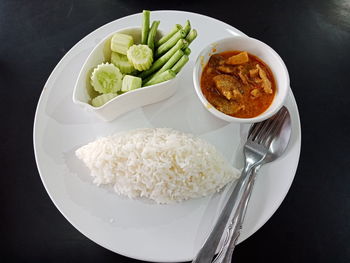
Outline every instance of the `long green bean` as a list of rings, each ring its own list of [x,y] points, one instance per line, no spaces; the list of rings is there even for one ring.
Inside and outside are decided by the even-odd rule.
[[[141,39],[141,43],[143,44],[147,44],[149,30],[150,18],[150,11],[148,10],[143,10],[142,28]]]
[[[152,82],[153,80],[154,79],[162,73],[169,69],[170,69],[174,66],[176,62],[180,60],[180,59],[184,54],[185,53],[181,50],[177,50],[174,55],[159,69],[156,73],[152,75],[152,77],[145,82],[147,86],[148,82]]]
[[[175,77],[176,75],[176,73],[170,69],[168,69],[168,70],[162,73],[155,78],[151,81],[147,82],[144,86],[147,86],[157,84],[171,79]]]
[[[173,28],[168,34],[164,36],[156,42],[155,46],[158,47],[166,42],[178,31],[182,29],[182,26],[180,24],[176,24]]]
[[[147,44],[148,46],[152,51],[153,53],[154,49],[155,43],[155,38],[159,24],[160,24],[160,21],[153,21],[148,36]]]
[[[180,71],[183,67],[189,60],[189,57],[187,55],[183,55],[180,59],[180,60],[170,69],[176,73],[176,74],[180,72]]]
[[[186,34],[187,33],[183,30],[180,30],[174,34],[169,40],[160,46],[159,46],[155,52],[155,56],[158,57],[162,55],[172,48],[177,42],[180,39],[185,38]]]
[[[187,40],[189,44],[197,37],[197,33],[196,29],[192,29],[188,34],[185,39]]]
[[[191,50],[191,49],[187,47],[187,48],[184,49],[184,54],[188,56],[189,54],[190,56]]]
[[[179,39],[177,43],[167,52],[162,56],[155,61],[149,69],[142,72],[138,75],[143,79],[144,79],[159,69],[174,55],[176,51],[183,48],[183,47],[187,42],[187,41],[183,39]]]
[[[189,20],[187,20],[184,27],[183,28],[184,32],[185,30],[186,36],[188,36],[186,35],[190,32],[191,28],[191,25]]]

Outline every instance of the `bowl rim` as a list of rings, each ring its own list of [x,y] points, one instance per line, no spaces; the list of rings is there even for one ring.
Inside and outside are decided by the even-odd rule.
[[[229,37],[223,38],[210,43],[203,48],[199,53],[195,62],[193,70],[193,82],[196,93],[204,107],[212,114],[218,118],[229,122],[244,123],[251,123],[260,122],[267,119],[272,116],[283,106],[289,91],[290,87],[290,80],[288,70],[284,62],[277,52],[271,47],[265,43],[257,39],[247,36],[231,36]],[[244,118],[234,117],[226,114],[218,110],[207,100],[202,92],[200,85],[200,78],[199,73],[205,66],[207,62],[206,61],[204,65],[203,59],[206,54],[210,54],[212,49],[219,45],[220,43],[224,42],[237,40],[238,39],[242,39],[250,41],[255,42],[263,46],[263,49],[266,49],[270,51],[276,61],[278,65],[277,67],[281,67],[283,74],[284,74],[285,82],[282,87],[278,89],[279,100],[278,104],[276,99],[277,95],[276,93],[272,102],[268,108],[263,112],[255,117],[249,118]],[[275,104],[275,108],[268,113],[268,109]],[[216,54],[216,52],[212,52],[212,54]],[[275,76],[275,80],[277,84],[277,81]],[[272,67],[268,65],[270,68]]]
[[[72,98],[74,104],[80,105],[88,109],[94,110],[98,110],[102,109],[106,107],[113,102],[121,99],[127,96],[127,94],[131,94],[137,91],[155,88],[175,80],[180,74],[178,74],[172,79],[156,84],[129,91],[118,95],[113,98],[102,105],[98,107],[93,107],[90,103],[84,102],[75,97],[77,97],[78,83],[84,72],[83,72],[86,66],[87,62],[91,58],[98,48],[99,48],[114,34],[122,31],[129,30],[137,29],[142,30],[141,27],[137,26],[129,26],[131,27],[126,27],[112,32],[107,35],[96,44],[87,57],[84,62],[80,69],[78,76],[75,82],[73,91]],[[157,31],[164,35],[164,31],[157,29]],[[102,62],[105,63],[107,62]]]

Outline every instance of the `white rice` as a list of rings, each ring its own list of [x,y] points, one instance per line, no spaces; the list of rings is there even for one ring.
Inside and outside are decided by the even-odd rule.
[[[167,203],[205,196],[218,191],[230,181],[238,178],[239,172],[229,164],[219,152],[211,145],[200,138],[171,129],[165,128],[146,128],[118,134],[98,139],[76,150],[76,156],[83,161],[91,171],[91,175],[94,179],[93,182],[98,185],[105,184],[112,184],[117,193],[133,198],[144,197],[152,199],[158,203]]]

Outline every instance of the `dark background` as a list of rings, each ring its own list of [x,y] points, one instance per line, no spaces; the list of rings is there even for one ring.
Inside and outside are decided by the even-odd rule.
[[[302,150],[298,170],[290,191],[281,206],[274,215],[258,232],[238,246],[234,254],[234,262],[350,262],[350,124],[350,1],[339,0],[323,1],[231,1],[227,3],[216,1],[118,1],[109,0],[31,1],[20,0],[8,1],[0,0],[0,46],[1,144],[0,233],[0,262],[139,262],[113,253],[87,239],[65,220],[49,198],[40,180],[36,166],[32,143],[32,129],[36,105],[46,80],[63,55],[78,41],[92,31],[110,21],[147,9],[155,10],[170,9],[193,11],[219,19],[272,46],[283,58],[289,70],[292,88],[300,111],[302,126]]]

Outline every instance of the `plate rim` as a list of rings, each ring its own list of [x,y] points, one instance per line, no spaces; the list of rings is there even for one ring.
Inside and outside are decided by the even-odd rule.
[[[64,217],[73,227],[90,240],[114,253],[131,258],[144,261],[157,262],[179,262],[172,260],[158,260],[154,258],[146,257],[140,257],[137,255],[132,255],[115,250],[108,245],[97,240],[83,231],[74,223],[67,216],[60,208],[51,194],[47,186],[43,177],[38,158],[38,152],[36,138],[37,128],[38,122],[39,108],[42,103],[45,91],[49,83],[55,75],[65,58],[71,55],[71,51],[77,47],[91,35],[97,31],[102,30],[109,25],[121,20],[127,19],[133,16],[141,15],[141,13],[135,13],[118,18],[98,27],[86,35],[70,48],[67,52],[58,62],[50,74],[45,83],[41,92],[36,106],[33,125],[33,146],[36,166],[38,170],[41,181],[48,195],[55,206]],[[268,220],[273,216],[288,194],[293,182],[299,165],[301,150],[301,145],[302,137],[300,116],[298,106],[291,88],[289,88],[289,94],[291,98],[291,101],[295,106],[297,126],[298,130],[296,131],[298,135],[297,140],[298,145],[297,149],[296,164],[291,172],[293,176],[284,196],[276,206],[275,208],[271,210],[271,214],[264,219],[260,225],[252,228],[249,235],[242,240],[239,240],[239,244],[250,237],[265,225]],[[231,29],[234,29],[236,33],[243,36],[247,36],[245,33],[227,23],[215,18],[202,14],[188,11],[176,10],[155,10],[151,13],[169,13],[167,12],[175,13],[188,14],[202,17],[204,19],[215,20],[213,21],[221,23]],[[183,261],[191,261],[193,258],[183,258]]]

